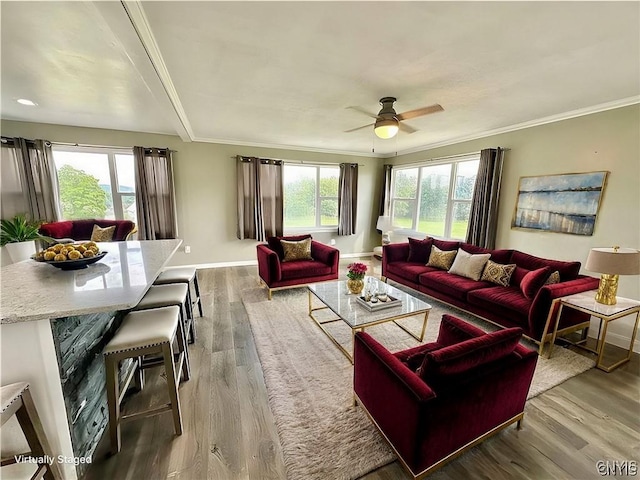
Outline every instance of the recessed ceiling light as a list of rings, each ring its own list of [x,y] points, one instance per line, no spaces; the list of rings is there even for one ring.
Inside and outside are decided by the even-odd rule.
[[[28,99],[26,99],[20,98],[22,99],[18,99],[17,102],[23,105],[30,106],[34,106],[38,105],[34,102]]]

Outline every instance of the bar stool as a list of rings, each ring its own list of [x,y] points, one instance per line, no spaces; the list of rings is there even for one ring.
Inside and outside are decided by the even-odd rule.
[[[186,347],[179,315],[179,306],[169,306],[161,308],[131,312],[124,317],[122,324],[104,350],[104,355],[106,366],[106,384],[109,413],[109,426],[112,455],[118,453],[121,448],[121,438],[120,423],[139,417],[147,417],[171,410],[173,414],[174,427],[177,435],[182,435],[182,420],[178,390]],[[170,403],[152,409],[123,416],[120,411],[120,404],[136,370],[134,370],[126,377],[122,389],[119,383],[119,362],[125,359],[157,354],[161,355],[165,370]],[[175,338],[178,343],[177,369],[174,363],[174,355],[173,342]]]
[[[197,275],[197,271],[195,267],[181,267],[179,268],[175,268],[167,269],[160,273],[154,282],[154,285],[159,285],[179,283],[186,283],[190,286],[192,282],[193,284],[195,292],[195,300],[191,294],[191,288],[189,288],[188,295],[189,303],[189,308],[188,312],[191,319],[194,319],[193,306],[197,304],[200,318],[203,314],[200,292]],[[193,335],[191,340],[195,341],[195,320],[194,323]]]
[[[62,480],[62,475],[47,439],[29,389],[29,383],[21,382],[4,386],[0,388],[1,410],[1,425],[3,425],[15,414],[31,451],[23,454],[22,457],[37,457],[51,460],[51,462],[38,463],[38,468],[31,479]],[[10,465],[16,463],[15,457],[2,459],[2,466]]]
[[[186,336],[191,335],[191,339],[195,336],[193,319],[190,319],[186,313],[186,308],[188,293],[188,284],[184,283],[175,283],[177,284],[156,285],[152,285],[132,311],[139,311],[165,307],[174,305],[179,307],[180,311],[180,320],[182,324],[182,330]],[[182,374],[185,381],[190,379],[190,364],[188,348],[185,348],[185,360],[183,364]],[[139,380],[140,386],[142,388],[143,380]],[[183,340],[186,346],[186,337]]]

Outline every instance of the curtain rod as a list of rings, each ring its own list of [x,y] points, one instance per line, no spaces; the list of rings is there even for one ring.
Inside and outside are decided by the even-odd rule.
[[[81,147],[88,148],[102,148],[114,150],[119,149],[132,149],[132,146],[116,146],[100,145],[84,144],[65,142],[52,142],[51,141],[52,145],[67,146]],[[159,150],[168,150],[172,152],[177,152],[177,150],[170,149],[166,148],[159,148]],[[144,149],[148,150],[151,148],[146,148]],[[155,148],[157,147],[152,147]]]
[[[341,163],[353,163],[351,162],[333,162],[313,161],[295,160],[275,159],[263,159],[265,160],[271,160],[280,161],[286,164],[298,164],[321,165],[330,165],[337,166]],[[259,157],[255,157],[243,155],[238,155],[230,157],[235,160],[238,156],[244,158],[255,158],[262,159],[264,158]],[[358,166],[366,166],[363,164],[359,164],[358,162]]]

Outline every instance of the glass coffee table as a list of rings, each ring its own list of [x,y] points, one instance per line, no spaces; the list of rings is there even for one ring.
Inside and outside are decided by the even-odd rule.
[[[368,277],[365,282],[372,282],[379,292],[384,291],[390,296],[399,300],[402,304],[374,311],[370,311],[358,302],[359,295],[349,293],[345,281],[333,281],[308,285],[309,305],[309,315],[322,330],[353,364],[353,352],[348,351],[325,327],[326,324],[341,321],[351,328],[352,350],[355,331],[362,331],[367,327],[388,322],[393,322],[419,342],[423,341],[431,305],[373,277]],[[424,319],[421,332],[418,336],[396,321],[398,319],[424,314]],[[313,315],[315,311],[329,309],[338,317],[324,320],[320,320]],[[314,296],[324,305],[320,307],[313,307],[313,301]]]

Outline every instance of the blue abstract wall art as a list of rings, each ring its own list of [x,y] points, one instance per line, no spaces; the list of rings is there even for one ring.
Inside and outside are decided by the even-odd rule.
[[[521,177],[515,211],[512,223],[512,228],[522,228],[580,235],[592,235],[594,230],[596,218],[609,171],[587,173],[565,174],[531,177]]]

